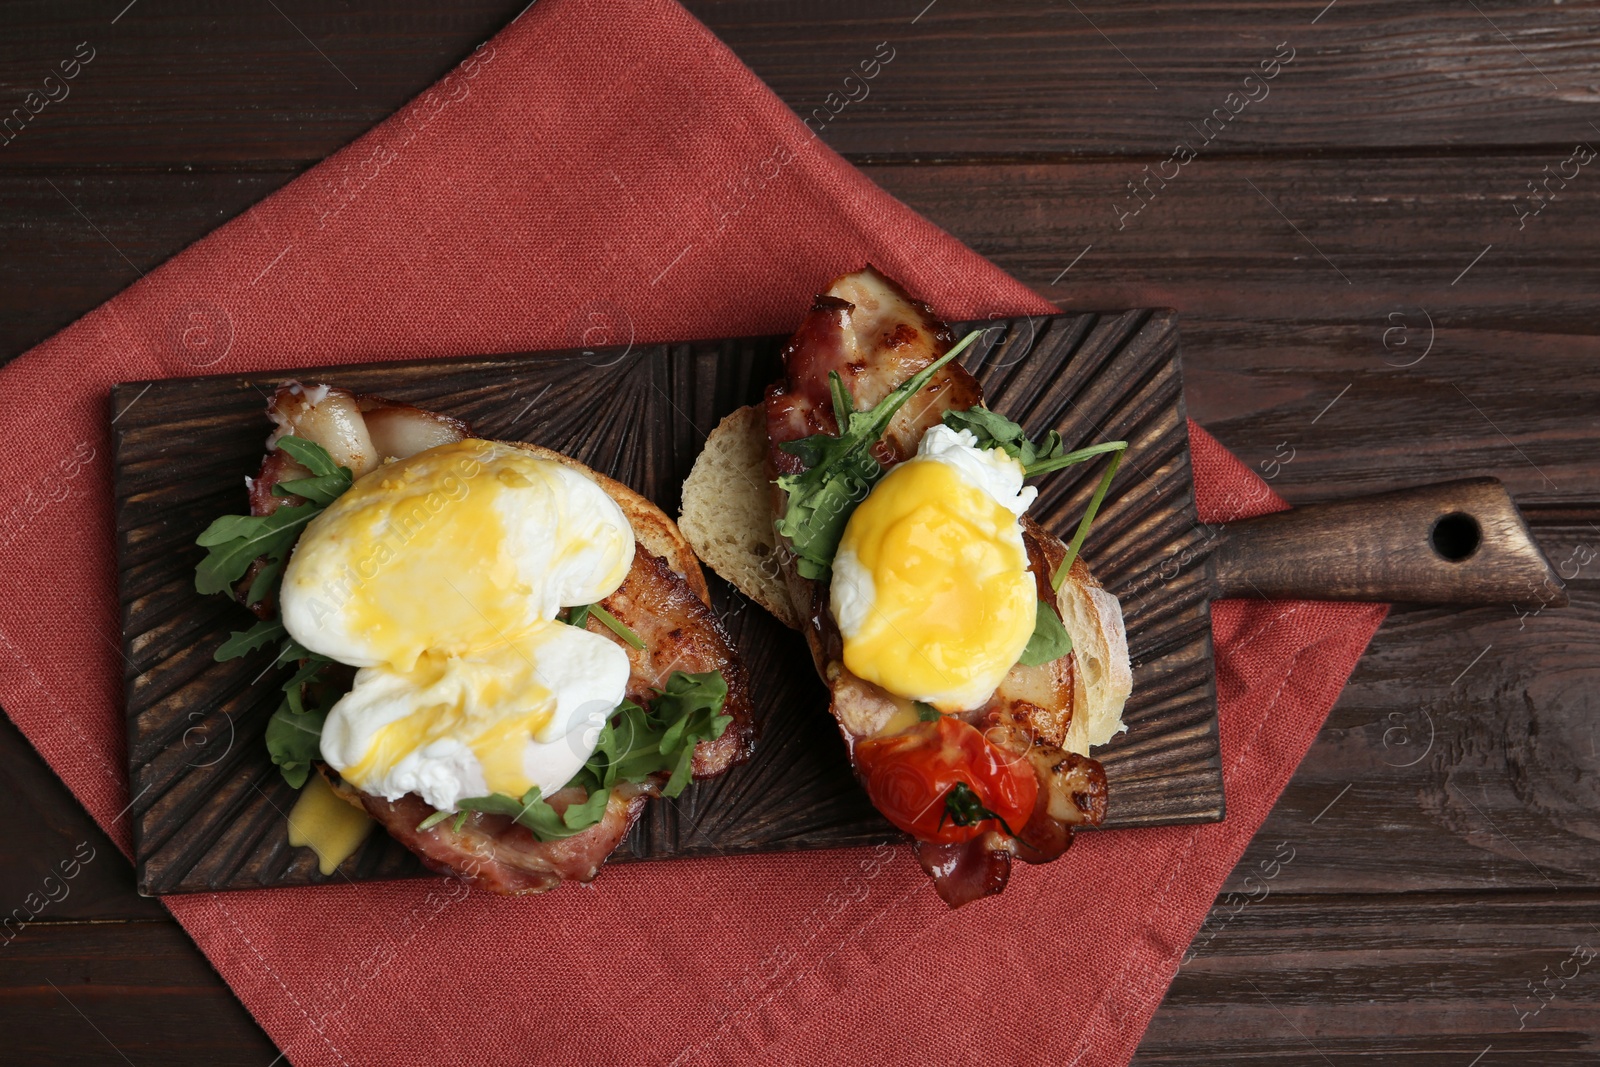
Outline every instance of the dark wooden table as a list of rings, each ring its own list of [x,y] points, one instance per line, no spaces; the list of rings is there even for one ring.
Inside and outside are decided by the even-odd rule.
[[[1398,607],[1375,639],[1304,764],[1236,872],[1143,1042],[1137,1063],[1405,1064],[1453,1067],[1600,1063],[1600,454],[1600,157],[1600,102],[1600,11],[1593,2],[1518,6],[1496,0],[1195,3],[724,0],[689,4],[751,67],[874,180],[1067,309],[1167,304],[1182,310],[1190,412],[1297,504],[1483,472],[1505,480],[1572,590],[1567,610],[1513,604],[1467,611]],[[24,351],[386,116],[518,13],[521,1],[219,4],[57,0],[8,6],[0,60],[7,109],[85,42],[95,55],[71,86],[0,150],[0,354]],[[134,895],[130,869],[9,723],[0,726],[0,773],[14,788],[0,835],[0,899],[21,899],[85,840],[100,856],[0,958],[0,1059],[7,1063],[271,1064],[277,1052],[158,904]],[[865,97],[830,115],[826,97],[883,41],[895,52]],[[1243,81],[1277,55],[1273,80]],[[1179,141],[1199,148],[1194,160],[1173,159]]]

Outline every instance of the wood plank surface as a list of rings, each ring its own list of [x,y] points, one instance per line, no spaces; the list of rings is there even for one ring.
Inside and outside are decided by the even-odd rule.
[[[1206,153],[1385,148],[1400,154],[1453,151],[1465,145],[1565,145],[1594,136],[1594,49],[1600,14],[1592,3],[1549,5],[1372,0],[1117,4],[1110,0],[1043,4],[1027,0],[773,3],[768,0],[693,0],[687,5],[836,150],[869,158],[1166,156],[1181,140],[1206,144],[1198,128],[1216,112]],[[369,0],[324,10],[303,0],[225,10],[207,3],[140,4],[113,23],[103,4],[35,2],[12,6],[0,52],[6,87],[20,96],[85,41],[95,52],[65,99],[46,107],[5,150],[5,165],[55,169],[105,166],[298,167],[316,161],[393,112],[516,15],[524,0],[482,0],[450,5]],[[1262,65],[1281,55],[1274,77],[1261,81]]]
[[[176,922],[144,920],[111,924],[40,921],[5,948],[5,964],[0,969],[0,1010],[5,1021],[3,1061],[9,1064],[138,1065],[166,1064],[265,1067],[278,1062],[276,1049]]]
[[[1182,966],[1135,1059],[1136,1065],[1179,1064],[1190,1067],[1254,1064],[1294,1067],[1381,1063],[1415,1067],[1472,1067],[1520,1063],[1551,1067],[1580,1067],[1600,1058],[1595,1022],[1600,1011],[1600,945],[1593,921],[1600,903],[1595,894],[1394,895],[1228,901],[1212,911],[1189,960]],[[1271,861],[1278,844],[1264,833],[1246,854],[1245,863]]]
[[[1395,1063],[1450,1067],[1596,1062],[1600,980],[1589,966],[1519,1030],[1539,983],[1583,944],[1596,948],[1600,857],[1595,778],[1600,644],[1600,462],[1593,434],[1600,390],[1600,180],[1590,166],[1518,228],[1528,184],[1598,132],[1600,6],[1385,2],[1072,4],[702,1],[689,6],[798,111],[809,116],[883,40],[896,55],[820,132],[882,185],[1066,308],[1167,305],[1181,310],[1189,411],[1295,503],[1480,472],[1505,479],[1574,594],[1569,610],[1398,608],[1377,636],[1306,760],[1234,875],[1145,1039],[1138,1063]],[[97,5],[73,2],[11,4],[0,48],[0,95],[16,98],[83,40],[98,50],[66,101],[51,105],[0,152],[0,359],[27,349],[394,110],[516,14],[522,0],[425,7],[415,2],[229,8],[192,2]],[[52,981],[136,1062],[269,1064],[276,1053],[175,927],[133,894],[131,872],[14,729],[0,726],[0,771],[24,803],[0,834],[0,901],[20,901],[84,841],[98,850],[67,896],[7,946],[0,984],[7,1063],[126,1062],[41,977]],[[1131,217],[1130,190],[1282,40],[1296,49],[1264,100],[1250,104]],[[1262,869],[1283,842],[1296,851],[1258,902]]]

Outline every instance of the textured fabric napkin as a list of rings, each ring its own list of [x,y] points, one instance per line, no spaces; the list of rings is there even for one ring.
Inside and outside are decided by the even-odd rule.
[[[825,279],[872,260],[950,317],[1049,310],[1034,294],[882,192],[831,152],[716,40],[671,0],[619,3],[543,0],[401,113],[0,372],[0,703],[103,826],[126,848],[124,741],[110,508],[108,388],[121,380],[314,364],[787,331]],[[1229,818],[1222,825],[1086,834],[1061,863],[1020,870],[1005,894],[950,913],[904,847],[631,866],[541,899],[499,900],[442,879],[168,898],[167,905],[294,1064],[991,1062],[1121,1065],[1130,1057],[1216,892],[1295,768],[1384,612],[1382,606],[1223,602],[1213,608]],[[1191,429],[1202,516],[1222,519],[1284,506],[1256,477],[1201,430]]]

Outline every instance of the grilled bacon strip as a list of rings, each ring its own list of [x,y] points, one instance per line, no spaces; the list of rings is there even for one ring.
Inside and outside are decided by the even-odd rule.
[[[917,855],[942,898],[953,907],[1003,890],[1014,858],[1036,863],[1056,859],[1070,844],[1073,827],[1098,824],[1105,811],[1105,778],[1098,762],[1062,749],[1072,717],[1074,659],[1071,654],[1046,665],[1012,667],[987,705],[961,714],[996,746],[1033,766],[1040,789],[1035,814],[1014,838],[994,830],[961,845],[917,841]],[[869,407],[947,351],[957,338],[927,305],[910,297],[899,285],[871,267],[836,279],[819,297],[783,352],[784,377],[768,387],[764,403],[769,441],[767,477],[803,471],[802,462],[779,446],[816,433],[837,433],[828,373],[838,371],[860,410]],[[782,554],[785,580],[820,675],[829,686],[832,710],[853,758],[855,742],[879,734],[898,706],[886,691],[853,675],[842,663],[842,641],[829,609],[827,585],[801,577],[789,552]],[[982,386],[954,361],[941,368],[897,413],[873,455],[886,469],[913,457],[924,432],[941,421],[945,410],[964,410],[982,403]],[[1048,578],[1065,554],[1062,543],[1025,517],[1022,530],[1042,599],[1055,602]],[[774,513],[781,517],[787,495],[773,486]]]
[[[616,642],[628,655],[631,667],[627,696],[646,705],[676,670],[692,673],[720,670],[729,688],[723,712],[733,719],[720,737],[696,746],[692,766],[695,779],[715,777],[750,756],[755,730],[747,677],[704,592],[704,580],[686,547],[674,552],[671,563],[650,548],[681,547],[681,534],[655,507],[627,488],[538,446],[523,446],[543,456],[572,464],[593,478],[617,500],[640,537],[628,576],[601,604],[642,639],[645,648],[637,651],[592,616],[586,628]],[[320,768],[341,797],[364,810],[433,870],[460,877],[483,890],[507,896],[544,892],[566,881],[590,882],[670,776],[664,772],[643,783],[624,783],[614,789],[602,821],[568,838],[543,842],[508,816],[471,812],[457,831],[452,818],[424,831],[416,828],[437,810],[412,793],[393,802],[358,792],[325,766]],[[288,382],[277,389],[267,410],[277,428],[268,445],[287,432],[318,444],[358,477],[384,462],[475,435],[465,422],[413,406],[336,388]],[[272,485],[310,473],[274,447],[250,483],[252,514],[264,514],[299,498],[273,496]],[[585,798],[582,788],[560,789],[546,800],[559,812]]]
[[[602,821],[569,838],[544,842],[508,816],[470,812],[459,831],[450,819],[424,831],[417,827],[436,811],[414,793],[393,801],[357,792],[343,782],[335,787],[341,797],[360,807],[434,871],[461,878],[477,888],[500,895],[525,895],[549,891],[565,881],[591,882],[641,814],[647,800],[660,789],[656,782],[615,788]],[[583,799],[582,790],[560,790],[548,800],[558,812]]]

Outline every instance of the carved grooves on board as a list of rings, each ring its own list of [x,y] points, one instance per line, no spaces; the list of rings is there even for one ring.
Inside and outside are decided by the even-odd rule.
[[[534,441],[559,449],[633,486],[675,514],[682,481],[708,433],[730,409],[756,400],[775,372],[783,337],[766,337],[589,351],[412,362],[158,382],[116,425],[116,514],[123,624],[136,860],[142,891],[161,893],[403,877],[427,873],[409,852],[378,832],[330,878],[321,877],[308,850],[288,847],[284,819],[295,797],[267,758],[261,735],[278,698],[279,673],[261,677],[271,653],[218,664],[211,655],[228,633],[251,621],[241,608],[193,593],[194,538],[214,516],[244,510],[243,477],[258,466],[266,433],[261,397],[279,380],[297,376],[393,397],[463,417],[487,436]],[[1102,752],[1111,787],[1110,827],[1215,820],[1222,810],[1206,591],[1199,568],[1169,569],[1204,542],[1194,514],[1174,314],[1146,310],[995,320],[965,361],[984,383],[990,403],[1036,432],[1058,428],[1072,447],[1120,436],[1132,443],[1084,552],[1103,584],[1125,601],[1136,686],[1126,714],[1130,730]],[[714,606],[747,663],[762,729],[755,758],[718,779],[698,784],[676,802],[654,801],[612,861],[849,846],[895,839],[854,782],[802,641],[711,575]],[[1047,478],[1034,515],[1069,538],[1103,468],[1090,463]],[[147,383],[118,386],[132,396]]]

